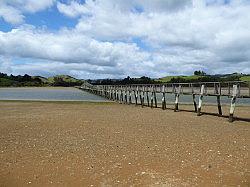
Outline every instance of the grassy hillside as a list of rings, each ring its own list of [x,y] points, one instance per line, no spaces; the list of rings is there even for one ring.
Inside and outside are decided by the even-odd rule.
[[[56,80],[61,79],[66,82],[69,82],[76,83],[80,81],[82,81],[68,75],[57,75],[53,77],[50,77],[46,80],[50,83],[54,83]]]
[[[76,78],[66,75],[56,75],[58,76],[50,77],[46,80],[48,81],[49,85],[56,86],[78,86],[82,85],[84,81],[76,79]]]
[[[190,75],[192,76],[168,76],[155,80],[163,83],[171,82],[171,80],[173,80],[180,79],[180,80],[184,79],[186,81],[194,81],[194,82],[198,80],[198,79],[202,77],[203,76],[194,75]]]
[[[39,79],[44,83],[49,83],[47,78],[40,76],[32,76],[33,79]]]
[[[250,81],[250,75],[246,76],[244,76],[240,78],[240,80],[245,81]]]
[[[216,75],[200,75],[182,76],[168,76],[161,78],[155,80],[164,83],[184,82],[217,82],[236,81],[250,81],[250,75],[246,75],[237,73],[232,73],[234,74]]]

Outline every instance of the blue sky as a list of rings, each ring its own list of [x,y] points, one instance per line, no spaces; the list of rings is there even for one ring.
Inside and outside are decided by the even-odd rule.
[[[67,74],[81,78],[119,78],[129,76],[137,77],[141,76],[160,77],[168,75],[190,75],[196,70],[204,70],[211,74],[239,72],[250,73],[250,24],[250,0],[134,0],[130,1],[118,0],[88,0],[84,1],[74,0],[42,0],[38,1],[28,0],[24,1],[16,0],[1,0],[0,5],[0,72],[11,74],[26,74],[48,76],[59,74]]]

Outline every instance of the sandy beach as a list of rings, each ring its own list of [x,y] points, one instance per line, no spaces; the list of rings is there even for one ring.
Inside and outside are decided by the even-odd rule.
[[[193,107],[189,105],[179,105],[183,111],[175,112],[169,109],[164,111],[160,109],[142,108],[138,106],[112,103],[56,102],[32,102],[18,101],[6,102],[0,101],[0,186],[135,186],[250,186],[250,122],[246,119],[250,119],[250,107],[236,107],[235,116],[240,117],[235,122],[229,123],[227,118],[211,115],[217,112],[216,106],[205,106],[202,110],[207,113],[199,117],[192,111]],[[223,111],[227,116],[230,108],[223,107]]]

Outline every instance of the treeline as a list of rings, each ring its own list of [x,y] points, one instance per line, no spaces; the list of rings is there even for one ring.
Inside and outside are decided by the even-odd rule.
[[[235,81],[239,81],[241,80],[240,78],[244,75],[235,73],[234,74],[224,75],[207,75],[205,72],[201,71],[195,71],[193,76],[174,76],[170,79],[167,81],[163,81],[166,83],[186,83],[205,82],[220,82]],[[136,84],[157,84],[162,83],[164,82],[159,80],[161,79],[153,79],[144,76],[139,78],[132,78],[128,76],[127,78],[121,79],[109,79],[91,80],[87,80],[87,82],[88,82],[95,85],[117,85]]]
[[[205,75],[193,78],[192,80],[192,78],[178,77],[174,77],[168,82],[173,83],[186,83],[203,82],[219,82],[236,81],[240,81],[240,79],[242,76],[235,74],[234,76],[233,74],[229,76],[223,76],[209,75]]]
[[[157,81],[148,77],[142,76],[144,77],[136,78],[132,78],[128,76],[127,78],[121,79],[108,79],[92,80],[87,80],[87,82],[91,83],[89,84],[98,85],[118,85],[135,84],[152,84],[161,83]]]
[[[143,76],[139,78],[135,78],[127,77],[123,79],[109,79],[89,80],[86,81],[95,85],[115,85],[138,84],[148,84],[171,83],[179,83],[212,82],[224,82],[231,81],[250,80],[250,76],[248,75],[237,73],[221,75],[209,75],[202,71],[195,71],[193,76],[170,76],[159,79],[153,79],[149,77]],[[39,76],[31,76],[26,74],[22,76],[22,75],[15,76],[13,75],[8,75],[4,73],[0,73],[0,87],[13,87],[34,86],[38,87],[47,86],[60,86],[64,87],[81,86],[85,81],[77,79],[73,77],[66,75],[59,75],[52,77],[47,78]]]
[[[8,75],[4,73],[0,73],[0,87],[18,87],[33,86],[37,87],[48,86],[59,86],[66,87],[79,86],[83,84],[85,82],[84,81],[76,79],[72,77],[66,75],[62,75],[48,78],[42,77],[36,76],[38,77],[33,77],[29,75],[26,74],[22,76],[22,75],[15,76],[13,75]]]
[[[16,76],[12,75],[8,76],[8,75],[4,73],[0,73],[0,86],[3,87],[7,87],[11,86],[15,87],[30,86],[43,86],[43,81],[38,78],[34,78],[26,74],[23,76],[20,75]]]

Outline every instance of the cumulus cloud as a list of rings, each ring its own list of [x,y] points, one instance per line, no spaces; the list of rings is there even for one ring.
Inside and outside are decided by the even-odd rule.
[[[84,14],[88,14],[89,12],[89,8],[84,5],[74,1],[71,1],[70,4],[66,4],[59,2],[57,2],[57,7],[59,11],[60,12],[64,14],[69,17],[73,17],[71,18],[77,17]]]
[[[250,2],[245,0],[233,0],[229,1],[213,0],[157,0],[153,1],[147,0],[135,0],[131,1],[117,0],[87,0],[83,2],[74,0],[65,2],[57,1],[56,5],[59,12],[68,17],[78,19],[77,25],[71,29],[65,29],[54,32],[39,29],[34,26],[23,25],[9,32],[0,32],[0,55],[15,57],[22,59],[32,59],[38,63],[30,62],[16,65],[10,69],[14,72],[41,72],[42,74],[65,73],[86,78],[123,77],[128,75],[133,76],[144,76],[159,77],[171,74],[190,74],[195,70],[201,69],[211,73],[228,73],[237,71],[250,74],[250,39],[249,35],[250,25]],[[44,8],[52,6],[54,0],[47,0],[40,4],[25,6],[21,10],[16,8],[16,14],[22,16],[18,19],[23,20],[23,11],[38,11]],[[13,7],[22,1],[13,0],[4,3],[5,6]]]
[[[24,0],[26,1],[20,0],[1,0],[0,3],[0,17],[1,17],[7,22],[13,24],[20,24],[24,22],[24,13],[34,13],[45,9],[52,6],[55,1],[56,0],[40,0],[36,1],[32,0]]]
[[[9,33],[0,32],[0,55],[14,56],[21,58],[25,58],[42,59],[46,61],[57,62],[63,62],[65,68],[73,68],[74,70],[78,70],[82,69],[91,73],[121,75],[125,76],[127,68],[138,65],[138,63],[142,62],[149,57],[147,53],[141,51],[135,44],[118,42],[101,42],[91,38],[75,32],[67,30],[56,34],[49,33],[42,30],[37,30],[32,27],[23,27],[18,29],[14,29]],[[35,63],[34,67],[37,67],[37,63]],[[48,69],[52,67],[49,65]],[[24,67],[28,70],[30,68]]]

